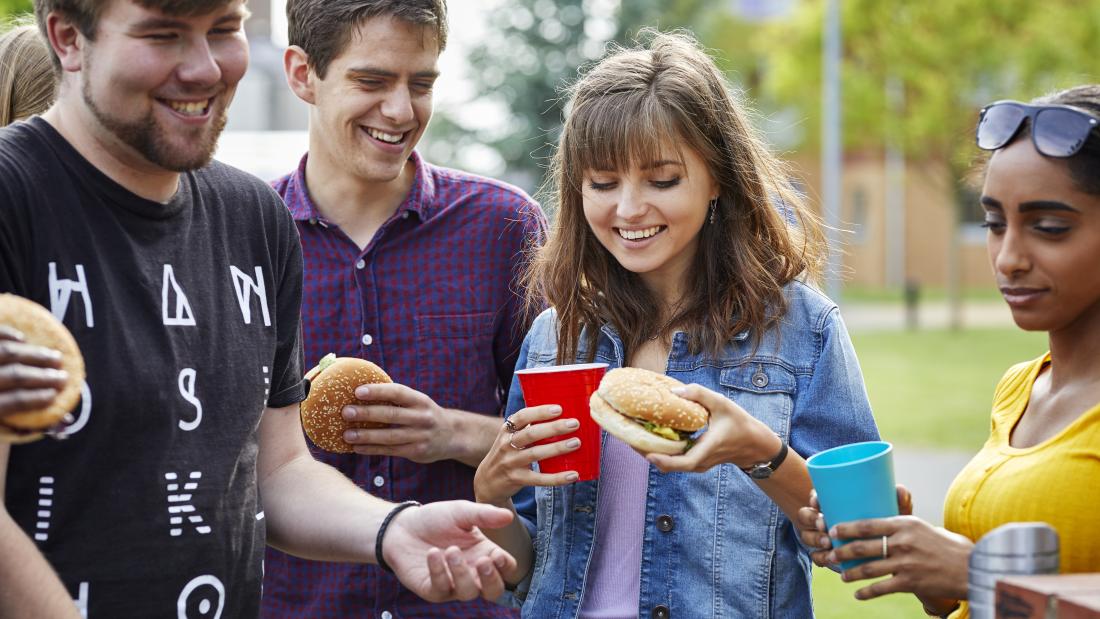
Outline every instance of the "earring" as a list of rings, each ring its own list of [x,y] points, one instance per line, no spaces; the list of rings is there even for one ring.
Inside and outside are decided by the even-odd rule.
[[[713,198],[709,203],[709,221],[711,224],[715,224],[716,215],[716,211],[718,202],[718,198]]]

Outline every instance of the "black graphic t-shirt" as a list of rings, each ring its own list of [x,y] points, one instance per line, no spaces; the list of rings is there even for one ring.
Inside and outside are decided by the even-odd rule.
[[[262,181],[217,162],[181,177],[178,193],[167,205],[142,199],[106,177],[83,158],[46,122],[38,118],[0,130],[0,291],[26,296],[50,309],[72,331],[86,360],[87,378],[82,401],[64,441],[45,440],[11,447],[6,480],[5,506],[55,568],[89,619],[140,617],[234,618],[258,615],[265,526],[257,489],[258,426],[264,406],[285,407],[303,400],[299,332],[302,256],[294,223],[276,194]]]

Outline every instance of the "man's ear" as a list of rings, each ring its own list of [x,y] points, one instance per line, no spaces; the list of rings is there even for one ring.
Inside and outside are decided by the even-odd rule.
[[[300,46],[289,46],[284,53],[284,69],[288,85],[293,92],[302,100],[312,105],[316,103],[314,89],[317,77],[309,65],[307,53]]]
[[[82,50],[86,40],[75,24],[54,10],[46,16],[46,33],[50,45],[59,58],[62,71],[67,72],[74,72],[82,69]]]

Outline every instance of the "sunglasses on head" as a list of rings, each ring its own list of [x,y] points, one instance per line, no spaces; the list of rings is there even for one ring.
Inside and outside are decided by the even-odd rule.
[[[978,147],[985,150],[994,150],[1002,148],[1014,138],[1025,120],[1030,120],[1032,142],[1037,151],[1045,156],[1063,158],[1073,156],[1083,147],[1093,129],[1100,125],[1100,120],[1078,109],[1062,105],[1032,105],[1007,100],[993,103],[982,109],[976,131],[976,139]]]

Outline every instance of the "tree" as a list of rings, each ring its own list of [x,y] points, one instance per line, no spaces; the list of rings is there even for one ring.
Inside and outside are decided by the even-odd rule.
[[[1001,98],[1029,99],[1045,91],[1095,79],[1096,73],[1089,73],[1100,50],[1100,3],[1059,0],[1038,3],[1031,0],[929,0],[921,3],[904,0],[843,0],[843,83],[844,127],[846,145],[851,148],[876,147],[896,132],[908,154],[918,157],[944,157],[958,168],[969,164],[974,123],[979,105]],[[766,68],[760,88],[769,100],[798,108],[806,121],[804,145],[815,146],[819,133],[819,93],[821,89],[821,53],[824,0],[806,0],[789,19],[760,28],[749,44],[764,60]],[[898,80],[903,90],[903,108],[893,110],[887,101],[885,83],[891,78]]]
[[[19,14],[33,12],[33,5],[32,0],[0,0],[0,18],[6,19]]]
[[[1100,52],[1100,3],[1074,0],[1000,0],[991,3],[985,0],[842,0],[843,47],[842,88],[844,140],[848,150],[877,149],[888,142],[903,150],[910,158],[945,162],[956,180],[955,225],[964,209],[977,209],[972,191],[964,184],[976,153],[972,137],[979,107],[995,99],[1012,98],[1027,100],[1047,91],[1096,80],[1095,60]],[[805,0],[788,20],[760,28],[747,44],[764,60],[760,90],[766,102],[794,109],[803,120],[802,146],[816,148],[819,135],[824,0]],[[954,325],[961,323],[957,230],[951,230],[948,279]],[[888,95],[887,83],[894,83],[895,98]]]
[[[453,116],[438,113],[429,130],[428,152],[439,161],[432,149],[439,148],[444,156],[477,146],[488,147],[499,156],[501,167],[493,172],[533,192],[541,186],[547,162],[560,131],[564,101],[561,96],[562,87],[575,79],[579,68],[603,55],[607,41],[627,43],[642,25],[652,25],[667,29],[679,26],[690,26],[715,0],[546,0],[511,0],[491,7],[490,33],[468,56],[476,91],[493,122],[479,122],[475,128]]]

